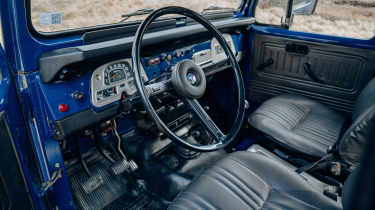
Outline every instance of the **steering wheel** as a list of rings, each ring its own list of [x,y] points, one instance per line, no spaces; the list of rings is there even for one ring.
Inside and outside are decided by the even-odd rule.
[[[171,6],[156,10],[152,13],[142,22],[137,31],[135,37],[132,47],[132,60],[135,78],[136,87],[144,105],[146,110],[159,129],[167,135],[172,140],[190,149],[198,151],[214,151],[225,147],[234,139],[241,128],[245,113],[244,85],[239,65],[236,59],[222,35],[220,31],[201,15],[191,10],[181,7]],[[215,37],[224,50],[231,64],[234,71],[234,78],[237,90],[236,93],[236,108],[235,119],[232,127],[227,134],[224,134],[220,128],[215,123],[200,104],[197,99],[202,97],[206,88],[206,77],[205,73],[200,66],[196,65],[192,60],[186,59],[181,61],[172,68],[172,74],[171,79],[155,83],[145,85],[141,75],[140,66],[142,39],[150,24],[157,18],[169,14],[176,14],[185,16],[191,18],[205,27],[212,36]],[[212,136],[215,140],[214,143],[207,145],[192,143],[180,137],[170,130],[158,115],[151,102],[150,97],[170,89],[174,88],[177,93],[182,97],[184,102],[196,116],[204,127]]]

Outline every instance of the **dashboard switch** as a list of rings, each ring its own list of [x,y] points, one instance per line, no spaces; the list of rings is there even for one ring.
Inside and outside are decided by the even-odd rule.
[[[164,60],[168,59],[167,58],[167,54],[166,53],[162,53],[161,55],[161,59]]]
[[[72,96],[76,101],[80,101],[84,99],[84,93],[79,91],[77,91],[73,93]]]
[[[124,91],[121,95],[121,99],[124,100],[127,98],[126,93]]]
[[[160,64],[160,59],[158,56],[157,58],[153,58],[148,60],[147,63],[148,67],[149,66]]]
[[[170,55],[167,55],[167,59],[166,57],[167,61],[171,61],[172,59],[172,55],[168,54]]]

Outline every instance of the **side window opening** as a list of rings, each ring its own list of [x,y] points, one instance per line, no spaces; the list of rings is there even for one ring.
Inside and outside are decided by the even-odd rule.
[[[255,17],[257,22],[263,24],[277,25],[281,25],[281,19],[285,17],[288,3],[288,0],[258,0],[258,2],[257,6],[255,10]]]
[[[315,0],[293,0],[293,22],[290,26],[290,30],[336,36],[361,39],[370,39],[374,37],[375,33],[375,0],[317,0],[312,14],[304,14],[305,11],[301,10],[297,12],[296,9],[305,3],[314,2],[315,4]],[[258,4],[255,10],[255,17],[258,23],[274,25],[281,25],[281,21],[282,17],[285,17],[288,0],[258,0]]]

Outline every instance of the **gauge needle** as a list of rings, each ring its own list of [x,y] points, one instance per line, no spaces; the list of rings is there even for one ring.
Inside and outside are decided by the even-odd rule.
[[[110,80],[113,80],[116,76],[116,74],[112,74],[114,75],[111,75]]]

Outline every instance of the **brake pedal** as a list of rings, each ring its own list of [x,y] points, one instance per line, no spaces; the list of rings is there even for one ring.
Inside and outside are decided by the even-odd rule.
[[[86,194],[89,194],[97,189],[104,184],[104,181],[102,176],[100,175],[93,175],[89,177],[88,180],[87,180],[81,184],[82,187]]]

